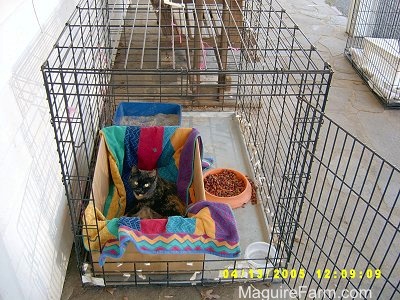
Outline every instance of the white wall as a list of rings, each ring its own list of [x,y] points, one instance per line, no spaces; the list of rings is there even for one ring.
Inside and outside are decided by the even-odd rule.
[[[0,0],[0,7],[0,192],[0,299],[59,299],[63,284],[72,243],[72,237],[67,205],[62,184],[53,131],[50,122],[49,112],[40,68],[76,4],[77,0],[58,1],[50,0],[18,0],[12,1]]]

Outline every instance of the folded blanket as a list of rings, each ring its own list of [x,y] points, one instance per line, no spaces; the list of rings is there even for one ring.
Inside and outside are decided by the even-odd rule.
[[[99,260],[100,265],[104,265],[105,261],[107,257],[120,258],[124,253],[128,243],[134,243],[139,252],[150,254],[168,254],[191,253],[206,253],[229,258],[237,257],[240,252],[239,243],[239,239],[236,228],[236,222],[230,206],[223,203],[216,203],[205,201],[201,201],[189,206],[188,211],[191,218],[185,218],[178,216],[173,216],[166,219],[151,219],[141,220],[138,218],[131,218],[123,217],[119,219],[118,238],[113,240],[108,241],[103,250]]]

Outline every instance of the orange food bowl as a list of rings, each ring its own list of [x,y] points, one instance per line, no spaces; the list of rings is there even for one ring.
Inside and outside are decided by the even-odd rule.
[[[233,169],[223,168],[218,168],[216,169],[211,169],[205,172],[203,176],[205,184],[205,190],[206,200],[214,202],[220,202],[228,204],[234,209],[240,207],[251,199],[252,190],[251,185],[245,175],[238,171]],[[223,177],[223,173],[227,171],[234,174],[236,178],[242,181],[244,186],[243,191],[236,195],[232,196],[221,196],[213,194],[208,190],[207,191],[206,183],[210,183],[208,176],[215,175],[220,175],[219,178]],[[214,184],[212,188],[218,192],[224,190],[227,186],[231,186],[228,181],[226,185],[220,179],[213,181]],[[235,189],[235,187],[232,188]]]

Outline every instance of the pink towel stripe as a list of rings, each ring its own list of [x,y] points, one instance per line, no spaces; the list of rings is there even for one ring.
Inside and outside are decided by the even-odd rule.
[[[154,170],[157,166],[157,162],[162,152],[162,147],[164,131],[164,127],[142,127],[140,133],[137,155],[138,157],[138,168],[142,170]]]

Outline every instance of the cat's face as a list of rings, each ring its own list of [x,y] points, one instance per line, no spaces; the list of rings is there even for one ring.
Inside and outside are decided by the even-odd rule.
[[[131,172],[129,180],[135,196],[137,200],[147,199],[152,196],[156,188],[157,178],[157,174],[156,170],[146,171],[148,170],[141,170],[134,166],[133,165]]]

